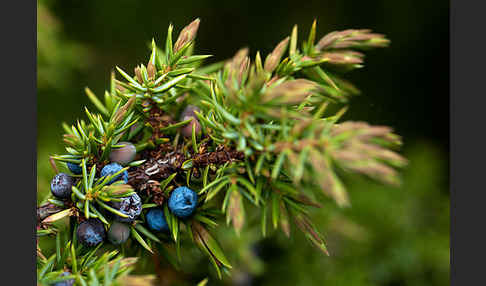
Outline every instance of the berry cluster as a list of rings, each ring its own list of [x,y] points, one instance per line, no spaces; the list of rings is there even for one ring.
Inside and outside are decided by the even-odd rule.
[[[107,238],[109,242],[116,245],[123,244],[130,236],[130,224],[139,223],[134,221],[142,215],[142,199],[138,193],[134,193],[129,196],[123,197],[108,203],[110,207],[125,215],[125,217],[114,214],[107,214],[112,220],[108,228],[99,218],[90,218],[82,221],[79,225],[76,232],[77,238],[79,242],[88,247],[96,246]],[[99,181],[113,175],[117,175],[106,184],[110,185],[120,181],[127,184],[129,180],[129,174],[127,170],[122,171],[123,167],[134,160],[136,155],[136,148],[131,142],[120,142],[119,145],[124,145],[123,147],[112,150],[109,156],[111,162],[103,166],[99,174]],[[175,216],[180,219],[185,219],[191,216],[196,209],[198,196],[194,191],[184,186],[175,189],[171,192],[167,203],[169,211]],[[55,175],[51,182],[51,192],[53,196],[61,200],[69,201],[73,192],[72,189],[81,181],[76,176],[82,174],[82,166],[68,161],[67,166],[74,176],[63,173],[59,173]],[[145,222],[150,229],[157,232],[169,232],[169,227],[162,206],[147,209],[145,216]],[[181,117],[183,121],[192,118],[192,124],[188,124],[187,126],[195,125],[196,132],[200,132],[200,125],[193,112],[198,108],[191,107],[184,111]],[[185,131],[189,134],[192,134],[192,126],[190,131]],[[185,129],[182,129],[183,134]]]

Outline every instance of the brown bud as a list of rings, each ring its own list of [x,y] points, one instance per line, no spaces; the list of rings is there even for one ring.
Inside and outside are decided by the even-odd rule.
[[[347,29],[349,30],[338,31],[330,33],[325,36],[317,43],[316,48],[319,51],[329,49],[361,48],[366,47],[384,47],[388,45],[390,41],[386,39],[384,35],[375,33],[371,33],[371,30],[367,29]]]
[[[126,114],[126,113],[131,107],[135,102],[136,98],[135,96],[132,96],[115,114],[113,120],[115,122],[118,124],[119,122],[120,124],[123,119],[123,118]]]
[[[264,67],[265,71],[269,72],[273,72],[278,65],[280,61],[280,60],[284,53],[288,45],[289,39],[291,38],[287,37],[285,39],[280,42],[272,52],[272,53],[268,55],[265,61]]]
[[[236,79],[240,83],[244,73],[248,70],[247,66],[249,65],[248,51],[249,52],[248,48],[242,48],[236,52],[236,53],[231,59],[226,62],[225,66],[225,70],[229,74],[225,84],[229,89],[233,89],[233,80]]]
[[[188,25],[182,29],[176,42],[174,45],[174,52],[176,52],[180,50],[184,45],[194,40],[195,37],[199,26],[200,21],[199,17],[192,22]]]
[[[318,85],[310,80],[302,79],[298,79],[285,82],[271,89],[264,95],[263,100],[269,102],[267,101],[275,100],[279,103],[290,104],[296,104],[302,102],[312,91],[317,89]]]
[[[247,72],[250,65],[250,61],[249,57],[245,57],[241,63],[239,68],[238,77],[238,83],[240,83],[240,85],[244,74]]]
[[[141,83],[143,82],[141,72],[140,66],[139,68],[138,66],[134,69],[136,77],[138,82]]]
[[[226,68],[230,74],[233,74],[237,72],[247,57],[249,52],[249,48],[243,48],[239,50],[238,50],[232,58],[226,62],[225,66],[225,70]]]
[[[329,48],[339,39],[344,37],[352,32],[354,30],[346,30],[342,31],[335,31],[328,34],[321,38],[318,42],[316,46],[316,50],[320,51],[321,50]]]
[[[149,79],[152,80],[155,78],[156,73],[156,69],[154,65],[150,61],[147,66],[147,71]]]
[[[363,62],[363,59],[361,59],[365,56],[361,53],[353,51],[345,50],[341,51],[331,52],[326,52],[321,55],[321,59],[326,59],[329,63],[336,64],[359,64]]]

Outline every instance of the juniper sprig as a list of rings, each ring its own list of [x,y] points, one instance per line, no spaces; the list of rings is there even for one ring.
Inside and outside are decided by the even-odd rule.
[[[208,65],[201,65],[211,55],[193,55],[193,46],[199,23],[197,19],[182,30],[174,44],[172,39],[173,25],[169,26],[164,48],[159,47],[152,39],[149,61],[135,68],[132,75],[118,67],[119,79],[112,71],[110,87],[101,101],[89,88],[84,91],[100,113],[85,110],[87,121],[79,120],[70,127],[63,123],[66,154],[54,155],[50,159],[56,173],[58,164],[70,163],[69,170],[80,167],[81,173],[73,173],[72,192],[68,198],[50,197],[38,207],[38,235],[59,236],[61,230],[52,223],[70,216],[70,226],[65,230],[74,238],[46,260],[39,249],[39,281],[56,279],[63,270],[70,270],[73,274],[62,279],[74,278],[81,283],[87,279],[98,279],[97,272],[114,278],[127,260],[114,251],[95,258],[94,254],[104,243],[91,250],[76,244],[76,227],[89,218],[98,219],[107,231],[118,220],[127,223],[121,241],[130,240],[149,252],[164,252],[170,263],[178,263],[163,249],[173,247],[180,258],[181,237],[187,237],[207,255],[220,277],[232,267],[211,231],[222,218],[240,234],[251,219],[259,215],[262,235],[267,235],[269,228],[280,229],[289,237],[292,223],[320,250],[328,254],[324,238],[312,221],[309,208],[320,208],[324,193],[341,206],[349,206],[349,198],[341,177],[344,172],[362,174],[385,183],[400,184],[396,169],[406,165],[406,160],[393,150],[402,143],[389,127],[370,125],[364,122],[340,121],[350,97],[358,93],[358,89],[341,77],[344,72],[363,67],[364,50],[386,46],[390,43],[384,36],[367,30],[347,30],[328,34],[316,42],[316,21],[307,37],[298,48],[298,28],[294,27],[290,36],[281,41],[264,60],[258,51],[252,60],[246,48],[240,50],[229,60]],[[142,212],[132,209],[120,211],[119,204],[134,194],[142,200]],[[114,160],[123,165],[108,175],[100,171]],[[245,209],[251,209],[253,216],[247,216]],[[120,175],[128,172],[128,182]],[[128,213],[137,213],[127,221]]]

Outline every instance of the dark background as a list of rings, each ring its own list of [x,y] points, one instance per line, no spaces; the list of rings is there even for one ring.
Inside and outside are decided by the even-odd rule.
[[[201,21],[196,43],[196,53],[216,55],[210,61],[218,61],[231,57],[240,47],[249,46],[252,58],[259,49],[264,58],[284,36],[289,35],[294,24],[299,25],[299,43],[306,38],[313,20],[317,18],[317,39],[332,31],[353,28],[369,28],[386,35],[391,41],[391,47],[366,52],[364,68],[345,75],[362,91],[362,95],[352,99],[349,110],[344,119],[360,120],[391,126],[404,138],[403,154],[411,163],[403,172],[403,186],[399,189],[382,186],[361,178],[348,183],[353,208],[341,209],[329,204],[322,211],[314,213],[314,219],[325,234],[332,257],[322,257],[294,228],[291,240],[278,233],[259,241],[259,233],[248,226],[245,239],[238,240],[227,228],[219,228],[218,237],[235,265],[235,276],[229,283],[236,285],[447,285],[449,280],[449,1],[393,1],[389,0],[371,1],[348,0],[332,1],[144,1],[129,0],[109,1],[64,1],[40,0],[38,5],[37,98],[38,150],[38,201],[48,194],[49,184],[53,174],[47,162],[47,155],[62,152],[62,120],[71,125],[77,118],[84,118],[83,105],[94,109],[83,91],[87,85],[100,97],[108,87],[109,75],[115,64],[130,72],[138,63],[146,63],[149,54],[148,43],[154,37],[157,43],[164,44],[168,23],[175,25],[175,35],[194,18],[199,17]],[[192,286],[211,272],[206,259],[187,259],[185,272]],[[263,262],[264,268],[254,259],[248,259],[248,245]]]

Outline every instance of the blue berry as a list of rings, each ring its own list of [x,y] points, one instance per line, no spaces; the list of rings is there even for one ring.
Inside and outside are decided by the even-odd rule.
[[[178,187],[171,193],[168,202],[168,206],[171,212],[175,215],[180,218],[187,218],[193,213],[196,208],[198,196],[194,191],[186,187]]]
[[[77,175],[82,174],[82,167],[77,164],[69,162],[67,162],[67,166],[68,168],[72,173]]]
[[[115,162],[114,162],[104,166],[101,171],[101,177],[112,175],[120,171],[123,167],[119,164]],[[120,174],[109,182],[108,184],[111,184],[119,180],[123,180],[126,184],[128,181],[128,173],[126,169],[122,174]]]
[[[155,231],[161,232],[167,232],[170,230],[169,229],[163,210],[159,208],[151,208],[147,213],[145,216],[147,224],[149,228]]]
[[[120,142],[116,144],[119,145],[125,145],[124,147],[118,148],[114,148],[110,153],[109,157],[112,162],[116,162],[123,165],[127,164],[134,160],[134,159],[136,155],[136,148],[132,143],[128,142]]]
[[[117,245],[122,244],[126,242],[130,235],[130,229],[128,225],[120,222],[114,221],[111,225],[108,231],[107,236],[108,240],[113,244]]]
[[[129,216],[126,218],[122,217],[115,214],[115,220],[122,222],[131,222],[135,220],[140,214],[142,210],[142,203],[141,199],[138,194],[134,193],[134,194],[128,197],[123,197],[120,202],[113,201],[111,204],[114,208],[118,210],[122,213]]]
[[[52,284],[52,286],[70,286],[74,285],[74,279],[70,279]],[[67,271],[64,271],[60,276],[60,277],[65,276],[71,275],[71,273]]]
[[[72,187],[75,183],[74,178],[64,173],[59,173],[54,176],[54,177],[51,182],[51,193],[56,197],[61,199],[65,199],[70,197],[72,192]]]
[[[104,240],[106,236],[106,232],[102,222],[99,219],[91,218],[79,224],[77,231],[77,238],[79,242],[88,247],[95,246],[100,243]]]

